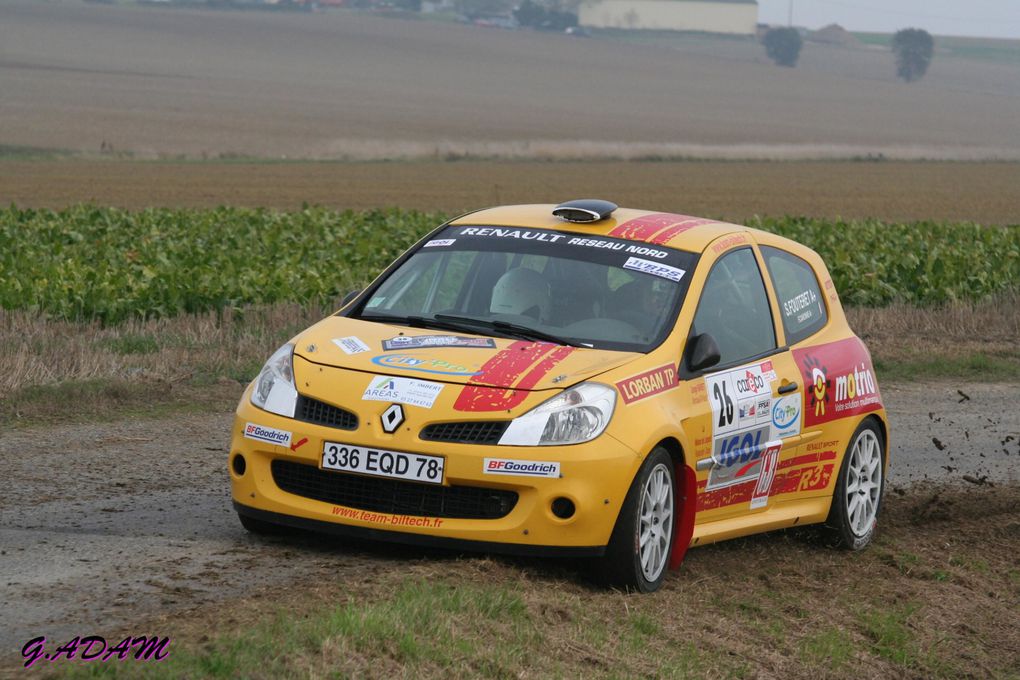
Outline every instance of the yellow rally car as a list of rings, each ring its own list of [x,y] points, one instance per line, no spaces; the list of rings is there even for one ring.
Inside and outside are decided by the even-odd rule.
[[[561,204],[500,207],[460,216],[424,237],[338,312],[296,336],[274,354],[244,394],[237,410],[229,459],[234,505],[246,529],[259,533],[297,527],[376,539],[520,554],[602,557],[597,563],[608,582],[645,592],[659,588],[668,566],[678,567],[688,547],[783,527],[825,522],[839,543],[854,550],[870,543],[880,505],[888,456],[888,426],[869,352],[849,327],[826,266],[814,251],[784,238],[750,228],[682,215],[620,209],[607,201],[585,200]]]

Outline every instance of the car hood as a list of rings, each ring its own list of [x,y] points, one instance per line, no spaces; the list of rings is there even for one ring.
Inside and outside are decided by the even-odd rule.
[[[472,384],[523,390],[562,389],[624,364],[642,355],[637,353],[562,346],[545,342],[499,338],[460,332],[435,331],[334,316],[322,321],[303,332],[294,340],[296,354],[313,363],[376,374],[398,376],[458,384]]]

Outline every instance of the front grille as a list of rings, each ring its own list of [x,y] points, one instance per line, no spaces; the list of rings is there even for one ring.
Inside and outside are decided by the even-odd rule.
[[[427,426],[420,432],[420,438],[424,440],[459,443],[476,444],[497,444],[511,421],[469,421],[463,422],[435,423]]]
[[[313,466],[282,460],[274,460],[271,465],[274,481],[280,489],[289,493],[325,502],[368,511],[405,515],[471,519],[497,519],[506,516],[516,505],[518,494],[512,491],[468,486],[445,486],[365,476],[340,472],[325,471]]]
[[[346,410],[299,394],[295,411],[295,419],[306,422],[329,427],[347,430],[356,430],[358,426],[358,418],[356,414]]]

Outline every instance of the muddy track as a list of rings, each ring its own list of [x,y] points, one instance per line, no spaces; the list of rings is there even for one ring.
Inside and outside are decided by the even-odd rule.
[[[0,433],[0,462],[7,481],[0,502],[0,608],[5,612],[0,630],[0,658],[11,659],[28,639],[41,634],[53,639],[128,629],[131,623],[160,614],[184,613],[210,603],[271,591],[282,584],[345,572],[353,575],[403,569],[407,550],[360,544],[348,550],[339,542],[306,535],[269,541],[251,537],[240,527],[230,505],[226,455],[232,413],[222,412],[163,419],[131,420],[100,424],[37,426]],[[952,481],[967,485],[1020,481],[1020,414],[1013,407],[1018,385],[892,384],[883,388],[893,427],[893,462],[889,487],[898,494],[919,481]]]

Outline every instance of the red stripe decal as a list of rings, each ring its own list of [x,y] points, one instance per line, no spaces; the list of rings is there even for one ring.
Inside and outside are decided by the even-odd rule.
[[[608,236],[634,240],[646,241],[660,231],[681,221],[684,217],[667,213],[658,213],[641,217],[622,223],[609,232]]]
[[[649,242],[659,245],[664,245],[677,236],[695,227],[712,223],[713,220],[694,218],[689,218],[684,221],[671,227],[655,235]]]
[[[460,411],[487,411],[508,410],[520,404],[527,396],[527,391],[531,389],[562,360],[576,348],[526,341],[517,341],[491,358],[472,379],[472,383],[463,388],[454,405],[454,409]],[[533,366],[526,374],[528,368]]]
[[[770,491],[770,497],[800,491],[812,491],[826,488],[832,475],[833,464],[824,464],[819,470],[819,466],[794,469],[782,474],[777,473]],[[700,491],[697,496],[697,512],[716,509],[750,501],[752,497],[757,480],[753,479],[743,483],[708,492]],[[704,484],[699,481],[699,488]]]
[[[694,227],[714,222],[711,220],[672,213],[658,213],[633,219],[619,225],[609,232],[609,236],[663,245],[676,236]]]

